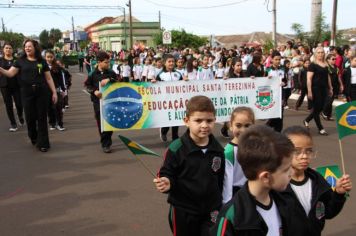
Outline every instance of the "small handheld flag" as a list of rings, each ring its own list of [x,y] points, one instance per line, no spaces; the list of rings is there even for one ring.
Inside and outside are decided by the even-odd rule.
[[[159,155],[151,150],[129,139],[123,136],[119,135],[118,136],[121,140],[134,155],[136,158],[141,164],[154,178],[157,177],[155,173],[152,171],[150,169],[141,159],[136,156],[142,154],[157,156],[158,158],[159,156]]]
[[[340,141],[343,137],[350,135],[355,134],[356,134],[356,101],[351,102],[347,103],[340,105],[335,108],[336,120],[337,128]]]
[[[333,190],[334,192],[335,190],[336,184],[336,180],[342,176],[339,168],[337,165],[333,165],[331,166],[327,166],[317,167],[316,170],[319,174],[320,173],[329,184]]]
[[[121,140],[134,155],[144,154],[149,155],[151,155],[159,157],[161,155],[159,155],[151,150],[123,136],[119,135],[118,136]]]

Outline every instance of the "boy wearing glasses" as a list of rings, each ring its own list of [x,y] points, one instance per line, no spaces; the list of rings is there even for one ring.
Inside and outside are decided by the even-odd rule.
[[[290,212],[292,221],[288,231],[295,236],[315,235],[320,235],[324,227],[326,219],[330,219],[338,215],[342,209],[346,199],[345,194],[352,189],[352,184],[349,175],[344,175],[336,181],[335,192],[323,177],[317,172],[309,167],[311,160],[315,158],[316,154],[313,148],[313,143],[312,138],[309,132],[306,128],[298,126],[291,126],[282,132],[291,140],[295,147],[295,153],[292,162],[292,177],[289,185],[283,194],[290,204],[291,210]]]

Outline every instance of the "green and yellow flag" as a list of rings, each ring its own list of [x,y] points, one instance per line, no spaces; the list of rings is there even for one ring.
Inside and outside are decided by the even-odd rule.
[[[340,140],[344,137],[349,135],[356,134],[356,101],[351,102],[347,103],[340,105],[335,108],[337,128]]]
[[[339,168],[337,165],[333,165],[331,166],[326,166],[318,167],[317,166],[316,171],[322,175],[329,184],[333,190],[335,192],[336,180],[342,176]]]
[[[151,150],[129,139],[123,136],[119,135],[118,136],[121,140],[134,155],[138,155],[143,154],[157,156],[159,157],[159,155]]]

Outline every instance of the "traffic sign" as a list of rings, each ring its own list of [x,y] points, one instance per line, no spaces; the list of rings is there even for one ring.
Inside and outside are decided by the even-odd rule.
[[[172,44],[172,35],[170,31],[164,31],[163,34],[163,44]]]

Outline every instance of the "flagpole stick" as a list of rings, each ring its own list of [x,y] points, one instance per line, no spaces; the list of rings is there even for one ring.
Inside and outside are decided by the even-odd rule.
[[[341,161],[343,174],[345,174],[346,173],[345,168],[344,159],[342,145],[340,138],[339,140],[339,144],[341,157]]]
[[[156,174],[151,171],[148,167],[140,158],[135,155],[134,154],[135,157],[140,163],[148,172],[149,173],[155,178],[156,178]]]

